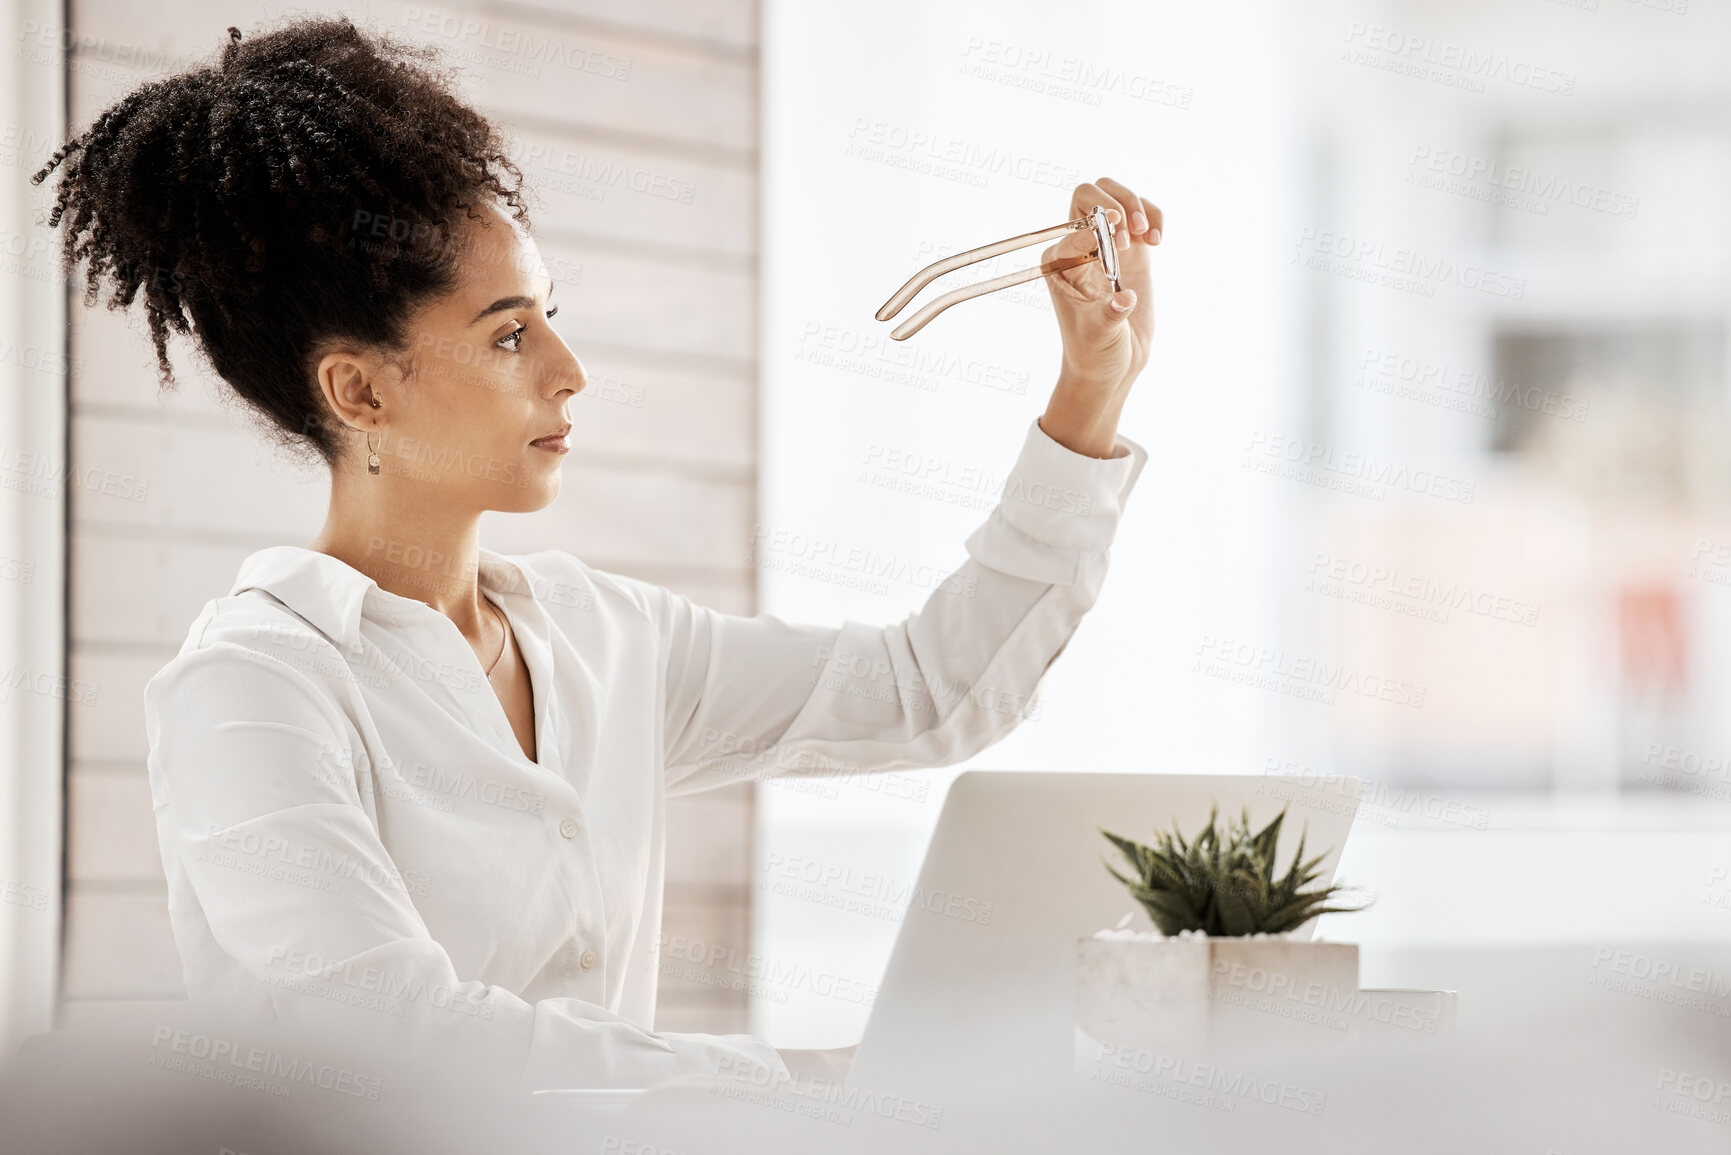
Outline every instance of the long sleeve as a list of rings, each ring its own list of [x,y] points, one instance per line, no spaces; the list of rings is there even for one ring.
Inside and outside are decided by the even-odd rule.
[[[1039,681],[1097,599],[1124,504],[1147,458],[1141,446],[1120,436],[1118,456],[1099,460],[1070,451],[1047,436],[1035,420],[993,512],[966,541],[967,561],[934,587],[921,609],[888,627],[852,621],[835,628],[789,623],[769,614],[750,618],[716,612],[658,587],[635,583],[657,620],[666,669],[666,771],[670,795],[708,789],[747,777],[934,767],[959,762],[1002,738],[1029,713]]]
[[[184,652],[152,681],[145,692],[150,782],[179,941],[193,995],[266,997],[279,1023],[373,1043],[471,1059],[534,1087],[645,1086],[683,1073],[712,1072],[723,1059],[734,1070],[786,1071],[774,1049],[752,1037],[649,1032],[600,1006],[570,996],[529,1002],[501,986],[461,980],[446,949],[433,937],[412,897],[433,886],[438,896],[468,894],[483,878],[405,873],[392,861],[356,786],[371,772],[349,753],[362,745],[353,723],[305,671],[306,653],[286,644],[278,656],[219,640]],[[528,892],[545,882],[525,873],[507,883]],[[482,888],[473,901],[490,901]]]

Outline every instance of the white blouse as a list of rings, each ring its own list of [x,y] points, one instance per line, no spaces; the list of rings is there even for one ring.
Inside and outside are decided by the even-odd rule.
[[[753,1060],[786,1077],[778,1053],[757,1037],[653,1032],[662,908],[665,798],[763,775],[936,767],[960,762],[1004,736],[1027,712],[1040,679],[1098,596],[1122,507],[1147,457],[1125,437],[1110,460],[1081,456],[1052,441],[1034,421],[994,512],[965,542],[969,558],[910,618],[892,625],[815,626],[723,614],[645,581],[597,570],[558,549],[511,557],[480,550],[479,588],[507,614],[533,683],[537,763],[527,760],[472,648],[449,619],[420,600],[387,592],[343,561],[302,547],[269,547],[247,558],[229,595],[206,604],[179,652],[145,688],[149,775],[174,929],[189,995],[314,1031],[382,1030],[390,1045],[461,1052],[540,1087],[642,1087],[665,1078]]]

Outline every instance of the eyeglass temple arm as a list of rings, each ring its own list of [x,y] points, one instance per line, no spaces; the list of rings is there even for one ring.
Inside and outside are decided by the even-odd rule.
[[[920,270],[875,313],[877,320],[888,320],[901,310],[925,285],[948,272],[970,264],[1048,240],[1055,239],[1084,227],[1091,227],[1093,217],[1085,216],[1049,228],[1017,236],[946,257]],[[996,287],[1008,287],[1024,279],[1004,281]]]
[[[893,340],[903,340],[913,335],[943,311],[960,302],[1037,278],[1096,261],[1099,254],[1096,249],[1086,254],[1049,260],[1039,265],[959,288],[934,299],[893,330],[890,335]]]

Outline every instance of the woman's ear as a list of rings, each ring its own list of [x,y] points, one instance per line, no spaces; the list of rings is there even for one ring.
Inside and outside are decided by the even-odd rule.
[[[375,387],[381,366],[376,358],[346,350],[328,352],[320,359],[316,371],[316,382],[326,404],[342,423],[352,428],[367,429],[377,428],[381,423],[381,411],[387,399]]]

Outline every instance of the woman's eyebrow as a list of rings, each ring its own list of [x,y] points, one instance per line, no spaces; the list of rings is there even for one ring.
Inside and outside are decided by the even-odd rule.
[[[526,308],[534,306],[535,302],[533,298],[521,295],[515,295],[500,298],[485,308],[472,319],[469,323],[471,327],[492,314],[511,309]],[[550,284],[547,294],[550,301],[553,290],[556,286]]]

